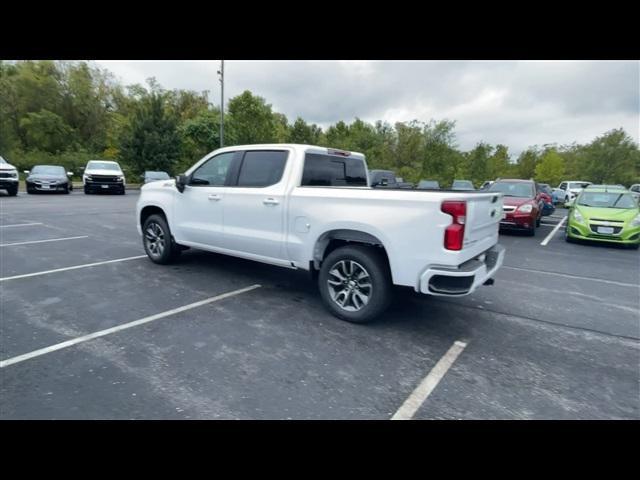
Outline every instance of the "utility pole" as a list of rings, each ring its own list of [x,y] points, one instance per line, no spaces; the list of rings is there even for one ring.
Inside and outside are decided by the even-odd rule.
[[[224,60],[221,60],[221,65],[220,70],[216,71],[220,77],[219,80],[221,84],[221,99],[220,116],[221,114],[220,123],[220,148],[224,147]]]

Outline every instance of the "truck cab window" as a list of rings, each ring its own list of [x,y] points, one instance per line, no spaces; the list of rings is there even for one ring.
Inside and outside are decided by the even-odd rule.
[[[214,186],[224,186],[229,168],[236,152],[228,152],[217,155],[208,160],[203,164],[192,174],[191,178],[190,185],[195,186],[201,185]]]
[[[281,180],[287,160],[288,153],[284,151],[247,151],[244,156],[238,178],[237,186],[242,187],[264,187],[276,184]]]
[[[336,156],[322,154],[306,153],[303,174],[301,186],[367,186],[367,176],[364,163],[360,158],[356,159],[344,158]]]

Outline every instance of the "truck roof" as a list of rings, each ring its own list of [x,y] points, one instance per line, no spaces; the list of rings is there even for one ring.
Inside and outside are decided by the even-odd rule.
[[[352,151],[336,148],[305,144],[287,143],[270,143],[268,144],[259,144],[239,145],[235,145],[221,148],[213,151],[208,154],[209,155],[215,152],[221,152],[241,150],[256,150],[290,148],[297,150],[319,150],[328,153],[332,151],[349,153],[349,156],[356,156],[364,158],[364,154],[360,152]]]

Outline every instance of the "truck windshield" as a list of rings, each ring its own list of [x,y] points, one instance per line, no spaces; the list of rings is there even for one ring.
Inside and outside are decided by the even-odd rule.
[[[420,189],[439,189],[439,182],[435,181],[424,180],[419,182],[418,187]]]
[[[168,173],[160,171],[149,171],[147,172],[146,173],[146,177],[147,179],[158,180],[163,180],[168,179],[170,178],[168,174]]]
[[[511,197],[530,198],[534,197],[532,185],[528,183],[516,182],[495,182],[488,190],[494,192],[499,192],[503,193],[505,197]]]
[[[452,189],[457,190],[473,190],[475,189],[471,181],[454,181],[452,185]]]
[[[623,209],[638,208],[631,194],[624,192],[588,192],[584,191],[580,196],[577,202],[580,205],[589,207],[608,208],[619,208]]]
[[[114,163],[94,161],[90,161],[87,166],[87,169],[98,169],[118,171],[119,173],[120,169],[120,168],[118,164]]]

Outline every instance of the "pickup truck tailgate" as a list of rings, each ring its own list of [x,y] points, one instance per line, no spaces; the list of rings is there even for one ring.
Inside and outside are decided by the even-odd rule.
[[[467,198],[467,211],[463,249],[486,244],[488,242],[495,243],[494,239],[497,237],[499,226],[503,211],[503,206],[502,195],[495,193],[488,193],[486,194],[475,194]]]

